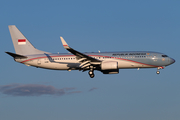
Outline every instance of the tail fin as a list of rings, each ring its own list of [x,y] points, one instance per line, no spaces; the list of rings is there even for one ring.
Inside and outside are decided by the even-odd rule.
[[[9,27],[8,25],[9,29],[13,43],[16,54],[23,55],[39,54],[43,54],[48,52],[41,51],[35,48],[27,39],[17,28],[15,25],[9,25]]]

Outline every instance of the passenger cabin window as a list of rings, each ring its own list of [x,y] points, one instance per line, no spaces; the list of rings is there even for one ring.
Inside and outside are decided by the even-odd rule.
[[[162,55],[162,57],[169,57],[166,55]]]

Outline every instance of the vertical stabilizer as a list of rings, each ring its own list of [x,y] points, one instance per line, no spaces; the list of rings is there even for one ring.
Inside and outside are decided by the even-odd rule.
[[[48,52],[41,51],[35,48],[28,40],[17,28],[15,25],[9,25],[9,27],[8,25],[9,29],[13,43],[16,54],[24,55],[39,54],[43,54]]]

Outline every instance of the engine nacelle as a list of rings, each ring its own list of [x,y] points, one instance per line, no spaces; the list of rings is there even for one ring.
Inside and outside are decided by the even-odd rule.
[[[101,70],[117,70],[118,68],[118,62],[114,61],[103,61],[101,64]]]

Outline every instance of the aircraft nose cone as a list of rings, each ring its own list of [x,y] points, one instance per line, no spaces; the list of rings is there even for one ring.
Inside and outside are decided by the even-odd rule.
[[[173,58],[170,58],[170,62],[172,65],[175,61]]]

